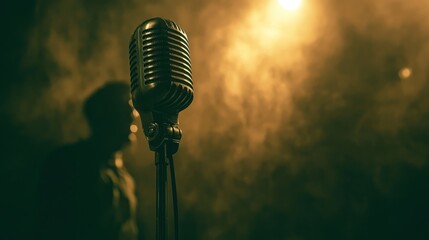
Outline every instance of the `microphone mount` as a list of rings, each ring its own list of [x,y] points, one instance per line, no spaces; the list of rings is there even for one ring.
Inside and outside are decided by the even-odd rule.
[[[167,166],[170,165],[171,185],[173,201],[174,221],[175,225],[174,226],[175,239],[177,240],[179,235],[177,194],[176,187],[173,155],[177,152],[182,135],[182,131],[179,127],[178,122],[178,113],[170,113],[142,111],[140,114],[142,122],[144,133],[148,141],[150,150],[155,152],[156,178],[156,240],[164,240],[168,239],[167,206],[167,175]]]
[[[180,141],[182,137],[182,131],[179,127],[178,122],[178,114],[169,114],[157,112],[143,112],[141,116],[144,133],[148,141],[150,150],[153,151],[158,152],[163,149],[164,143],[166,146],[168,155],[174,155],[178,150]]]

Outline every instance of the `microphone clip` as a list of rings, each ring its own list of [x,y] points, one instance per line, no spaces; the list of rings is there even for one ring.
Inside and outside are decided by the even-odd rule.
[[[178,122],[178,114],[170,114],[154,112],[142,112],[141,116],[144,133],[148,141],[150,150],[158,152],[162,149],[165,143],[167,147],[168,154],[172,155],[178,151],[180,140],[182,136],[182,131],[179,127]]]

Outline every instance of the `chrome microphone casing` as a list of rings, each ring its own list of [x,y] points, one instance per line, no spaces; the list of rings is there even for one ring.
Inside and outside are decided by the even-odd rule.
[[[188,107],[193,102],[193,86],[191,64],[188,38],[184,30],[173,21],[161,18],[154,18],[147,20],[137,27],[132,35],[129,46],[130,75],[131,81],[131,94],[134,107],[140,114],[145,135],[149,142],[150,149],[157,152],[164,142],[168,142],[171,153],[176,153],[182,133],[178,126],[178,113]]]
[[[131,38],[129,47],[131,87],[132,100],[135,108],[139,111],[167,113],[178,113],[190,105],[193,99],[193,88],[191,64],[188,40],[187,36],[184,30],[172,21],[161,18],[153,18],[144,22],[136,29]]]

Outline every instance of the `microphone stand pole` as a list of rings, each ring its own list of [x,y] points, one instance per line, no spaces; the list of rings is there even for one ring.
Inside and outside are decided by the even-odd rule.
[[[155,151],[156,178],[156,240],[162,240],[166,239],[167,225],[167,210],[166,212],[167,206],[167,172],[168,158],[166,158],[166,144],[163,144],[163,148],[158,151]]]
[[[155,113],[147,113],[142,116],[142,122],[145,134],[149,142],[150,151],[151,150],[155,152],[156,177],[156,240],[167,240],[167,194],[167,166],[169,165],[169,161],[173,161],[171,156],[177,152],[180,140],[182,136],[182,132],[178,126],[178,114],[169,114]],[[176,198],[175,193],[173,193],[173,198]],[[175,229],[177,233],[179,229]]]

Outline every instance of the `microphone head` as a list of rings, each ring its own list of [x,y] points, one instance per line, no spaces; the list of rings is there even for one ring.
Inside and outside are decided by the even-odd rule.
[[[137,110],[142,112],[177,113],[181,111],[190,105],[193,99],[193,86],[189,48],[187,35],[182,28],[172,21],[161,18],[154,18],[147,20],[137,27],[132,36],[129,47],[130,72],[131,82],[131,93],[134,106]]]

